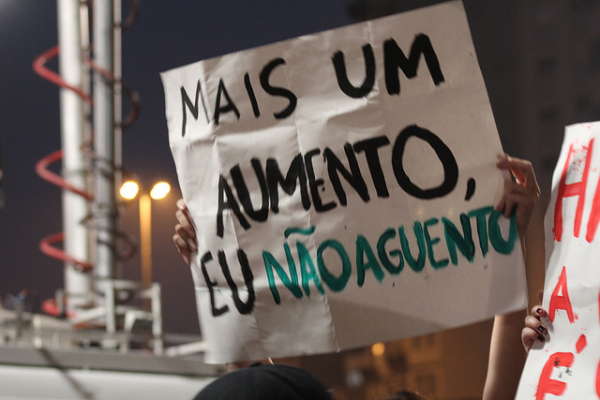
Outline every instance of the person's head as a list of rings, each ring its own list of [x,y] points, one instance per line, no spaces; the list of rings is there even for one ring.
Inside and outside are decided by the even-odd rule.
[[[198,393],[194,400],[334,400],[323,384],[307,372],[290,366],[266,364],[256,364],[250,367],[227,373],[211,383]]]
[[[402,390],[393,394],[388,400],[425,400],[425,398],[415,392],[407,390]]]

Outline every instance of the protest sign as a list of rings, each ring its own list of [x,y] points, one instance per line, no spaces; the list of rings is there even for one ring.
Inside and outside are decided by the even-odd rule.
[[[320,33],[195,63],[162,74],[170,142],[182,191],[197,230],[199,250],[191,265],[203,335],[208,343],[208,363],[329,352],[427,333],[489,318],[495,314],[525,307],[525,287],[521,253],[515,221],[507,219],[492,208],[503,191],[503,177],[495,165],[502,151],[482,76],[478,66],[462,2],[449,3]]]
[[[519,386],[517,399],[553,399],[559,397],[574,399],[591,399],[600,397],[600,323],[599,314],[600,274],[596,265],[600,257],[600,239],[597,234],[600,217],[600,161],[596,139],[600,141],[600,122],[567,126],[561,152],[553,177],[552,195],[545,219],[546,251],[547,263],[543,305],[547,311],[548,316],[542,319],[548,328],[549,339],[543,344],[535,344],[529,355]]]

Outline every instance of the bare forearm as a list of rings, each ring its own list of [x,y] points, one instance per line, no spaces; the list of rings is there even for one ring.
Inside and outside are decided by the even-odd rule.
[[[494,320],[494,324],[491,341],[487,376],[483,396],[483,400],[495,400],[514,399],[521,374],[526,358],[526,354],[520,341],[521,331],[523,327],[523,321],[526,315],[525,310],[503,315],[497,315]]]

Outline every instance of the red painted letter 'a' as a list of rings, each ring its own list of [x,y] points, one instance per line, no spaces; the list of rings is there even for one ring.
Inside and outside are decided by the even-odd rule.
[[[548,315],[551,321],[554,322],[555,315],[556,309],[562,309],[567,312],[568,318],[570,323],[574,323],[574,315],[568,293],[567,286],[567,280],[566,269],[564,265],[556,286],[551,296],[549,308]],[[561,295],[558,293],[561,292]]]

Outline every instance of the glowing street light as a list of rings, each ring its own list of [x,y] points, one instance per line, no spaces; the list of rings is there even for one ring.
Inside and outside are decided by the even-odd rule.
[[[151,198],[156,200],[164,198],[169,192],[170,190],[170,186],[168,183],[164,182],[157,182],[159,183],[155,184],[150,193]]]
[[[139,187],[137,183],[132,181],[126,181],[128,182],[124,182],[120,190],[120,193],[122,197],[128,200],[131,200],[135,198],[139,190]]]
[[[139,197],[140,233],[141,278],[143,286],[152,284],[152,256],[151,249],[152,245],[151,232],[151,199],[158,200],[163,198],[170,192],[170,185],[165,182],[158,182],[153,187],[149,194],[143,190]],[[139,185],[133,181],[128,181],[123,183],[120,193],[123,198],[130,200],[134,199],[140,191]]]

